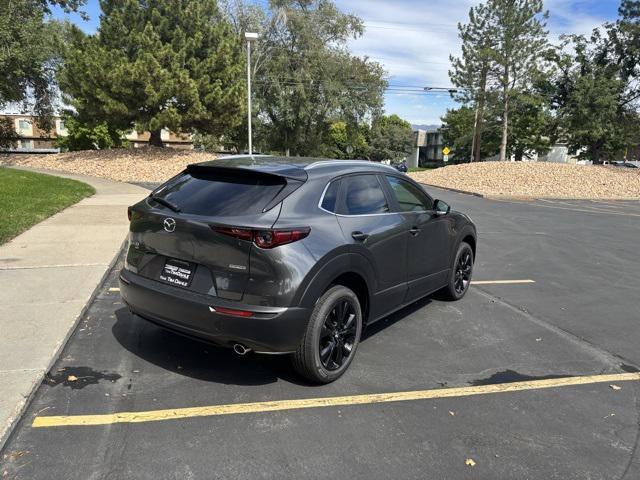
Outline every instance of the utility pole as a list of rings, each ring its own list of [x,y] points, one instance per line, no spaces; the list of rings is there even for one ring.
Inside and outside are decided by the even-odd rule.
[[[258,37],[258,33],[252,32],[245,32],[245,38],[247,41],[247,92],[248,110],[247,114],[248,122],[248,151],[249,155],[253,155],[252,138],[252,106],[251,75],[251,41],[257,41]]]
[[[478,106],[476,105],[475,113],[474,128],[471,149],[471,155],[470,162],[474,162],[475,157],[476,145],[477,141],[478,123]]]

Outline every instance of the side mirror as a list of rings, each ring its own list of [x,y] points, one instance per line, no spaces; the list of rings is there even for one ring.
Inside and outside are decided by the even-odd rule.
[[[447,215],[450,212],[451,208],[447,203],[441,200],[435,200],[434,203],[434,209],[437,216]]]

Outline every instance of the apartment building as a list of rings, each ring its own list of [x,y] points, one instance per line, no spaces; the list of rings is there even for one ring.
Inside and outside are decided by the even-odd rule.
[[[420,129],[414,132],[414,150],[409,160],[410,167],[424,166],[430,164],[439,163],[443,162],[443,156],[444,140],[441,131],[438,129],[424,130]]]
[[[16,148],[11,150],[18,152],[45,152],[56,151],[55,143],[56,137],[68,135],[63,119],[59,117],[54,117],[54,121],[53,128],[49,131],[42,130],[38,127],[34,117],[28,114],[8,113],[0,113],[0,119],[4,118],[8,118],[13,125],[16,133]],[[181,149],[193,149],[193,143],[190,134],[177,134],[168,130],[163,129],[161,133],[161,137],[166,146]],[[147,146],[150,136],[149,132],[143,132],[139,133],[134,131],[124,135],[131,147],[136,148]]]

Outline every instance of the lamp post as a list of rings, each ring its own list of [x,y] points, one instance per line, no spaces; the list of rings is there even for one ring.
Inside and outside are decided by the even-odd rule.
[[[252,32],[245,32],[245,38],[247,41],[247,91],[248,111],[247,115],[248,121],[248,151],[249,155],[253,155],[252,140],[252,119],[251,86],[251,42],[257,41],[258,37],[258,33]]]

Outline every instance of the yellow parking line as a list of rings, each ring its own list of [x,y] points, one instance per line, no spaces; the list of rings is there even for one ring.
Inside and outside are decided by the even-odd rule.
[[[501,284],[528,284],[537,283],[533,280],[529,279],[524,279],[522,280],[502,280],[480,281],[476,281],[472,280],[471,283],[473,285],[488,285]]]
[[[120,423],[133,423],[238,414],[261,413],[288,410],[397,402],[480,395],[544,389],[589,384],[634,381],[640,380],[640,373],[617,374],[571,377],[489,385],[376,394],[270,401],[160,410],[91,415],[55,416],[37,416],[33,422],[32,427],[87,426],[104,425]]]

